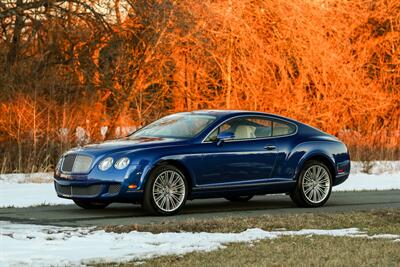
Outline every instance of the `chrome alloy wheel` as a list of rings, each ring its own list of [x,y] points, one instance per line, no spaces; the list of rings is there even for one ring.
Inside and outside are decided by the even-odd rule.
[[[158,175],[155,180],[153,186],[152,194],[154,202],[160,210],[167,212],[172,212],[179,208],[182,204],[184,202],[186,191],[184,179],[178,172],[167,170]]]
[[[329,194],[331,181],[327,170],[323,167],[319,165],[314,165],[309,167],[304,174],[304,176],[302,184],[302,188],[304,195],[307,199],[309,201],[316,204],[323,202]]]

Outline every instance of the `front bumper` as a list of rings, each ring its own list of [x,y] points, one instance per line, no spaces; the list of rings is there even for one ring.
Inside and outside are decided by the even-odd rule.
[[[78,174],[55,173],[54,178],[54,184],[57,195],[62,198],[73,199],[82,199],[113,202],[136,202],[142,199],[143,195],[143,191],[140,187],[142,182],[142,172],[139,168],[139,166],[130,166],[124,173],[120,172],[108,173],[108,175],[104,175],[106,172],[96,175],[96,172],[92,172],[86,175]],[[130,185],[135,185],[137,188],[129,188]]]
[[[143,196],[143,190],[129,189],[128,186],[123,183],[103,183],[105,182],[90,184],[82,183],[76,184],[66,183],[63,181],[55,180],[54,183],[55,189],[58,197],[70,199],[83,199],[100,200],[112,202],[135,202],[141,200]]]

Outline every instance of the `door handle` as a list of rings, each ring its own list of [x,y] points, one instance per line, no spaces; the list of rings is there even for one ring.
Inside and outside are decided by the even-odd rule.
[[[272,145],[268,145],[264,147],[264,149],[269,150],[275,150],[276,148],[277,147]]]

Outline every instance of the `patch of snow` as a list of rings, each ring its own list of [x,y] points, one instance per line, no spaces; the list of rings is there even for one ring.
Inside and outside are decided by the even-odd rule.
[[[371,161],[369,164],[372,166],[369,172],[371,174],[376,174],[389,173],[391,174],[396,173],[400,173],[400,161]],[[351,164],[351,174],[365,173],[364,172],[364,165],[367,163],[360,161],[352,161]]]
[[[361,173],[350,174],[349,178],[343,183],[337,186],[333,187],[333,191],[350,191],[373,190],[385,190],[400,189],[400,172],[395,173],[370,174]]]
[[[70,204],[74,203],[70,200],[57,197],[53,184],[46,183],[44,184],[34,184],[2,183],[0,186],[0,207],[24,207],[35,206],[44,204],[51,205]]]
[[[363,234],[358,234],[352,235],[349,237],[358,238],[375,239],[382,239],[393,240],[393,242],[399,242],[400,240],[400,238],[399,240],[400,235],[392,234],[383,234],[367,235],[369,234],[361,233]]]
[[[337,237],[352,236],[360,234],[364,234],[357,228],[348,228],[344,229],[336,229],[330,230],[310,229],[304,229],[297,231],[283,231],[271,232],[274,233],[278,233],[278,235],[282,235],[287,236],[285,235],[296,236],[301,236],[305,235],[306,236],[311,235],[311,236],[315,235],[320,236],[320,235],[325,236],[333,236]]]
[[[16,173],[4,174],[0,174],[0,185],[6,184],[25,183],[52,183],[53,179],[53,173],[51,172],[40,172],[38,173]]]
[[[395,239],[400,237],[399,235],[391,234],[374,234],[376,235],[368,236],[369,239]]]
[[[120,262],[132,260],[138,261],[164,255],[181,255],[195,251],[202,251],[207,252],[222,248],[228,243],[257,241],[263,239],[272,239],[284,236],[308,236],[312,235],[342,237],[369,237],[365,233],[356,228],[328,230],[308,229],[297,231],[265,231],[257,228],[249,229],[240,233],[208,233],[204,232],[196,233],[185,232],[175,233],[170,232],[155,234],[147,232],[110,233],[92,228],[79,228],[33,225],[25,224],[14,224],[7,222],[0,222],[1,233],[0,244],[0,266],[80,266],[96,262]],[[376,235],[375,238],[389,238],[389,235]],[[400,238],[400,235],[390,235],[390,239]]]

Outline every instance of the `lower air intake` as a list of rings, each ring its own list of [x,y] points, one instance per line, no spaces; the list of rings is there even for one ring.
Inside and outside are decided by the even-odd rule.
[[[56,189],[59,194],[67,196],[76,197],[88,197],[92,196],[92,197],[96,196],[100,194],[102,189],[102,185],[79,186],[67,186],[56,184]]]
[[[121,185],[119,184],[112,184],[114,185],[110,185],[108,191],[109,194],[115,194],[119,193],[120,189],[121,189]]]

